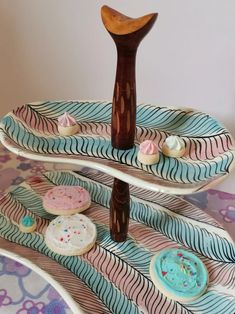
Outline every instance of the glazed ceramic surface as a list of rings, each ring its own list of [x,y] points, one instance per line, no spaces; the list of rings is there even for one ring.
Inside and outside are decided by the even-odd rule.
[[[231,314],[235,312],[235,276],[235,247],[229,236],[216,221],[192,205],[174,196],[157,193],[130,186],[131,198],[130,225],[127,241],[120,243],[112,241],[109,234],[109,207],[111,192],[112,178],[94,170],[85,169],[80,175],[70,172],[51,172],[29,179],[11,192],[3,196],[0,205],[0,236],[8,240],[33,249],[56,261],[72,272],[75,276],[64,276],[64,281],[68,290],[75,287],[79,297],[79,304],[86,313],[131,313],[146,313],[150,314],[163,313],[177,313]],[[79,257],[69,257],[57,255],[48,249],[44,241],[44,234],[49,222],[54,217],[45,212],[42,206],[42,196],[51,188],[56,185],[77,185],[81,185],[91,193],[92,203],[91,207],[84,212],[96,225],[98,236],[96,244],[92,250]],[[149,268],[151,257],[165,248],[182,248],[197,255],[205,264],[209,273],[209,286],[207,292],[195,301],[188,304],[184,304],[170,300],[160,293],[151,280],[149,273]],[[36,233],[28,234],[21,233],[18,226],[21,217],[29,212],[37,218],[37,228]]]
[[[110,140],[111,129],[110,125],[112,104],[103,102],[59,101],[57,102],[49,102],[28,104],[17,109],[2,118],[1,123],[1,141],[9,149],[19,155],[38,160],[86,166],[100,170],[124,181],[150,190],[176,194],[186,194],[203,190],[225,178],[234,166],[234,153],[233,140],[229,132],[214,119],[206,114],[190,110],[172,109],[164,107],[156,107],[148,105],[137,105],[137,128],[134,148],[126,151],[112,148]],[[146,139],[154,140],[160,151],[165,140],[168,135],[176,135],[181,136],[187,148],[184,157],[180,158],[167,157],[160,153],[160,159],[157,164],[150,166],[143,165],[137,159],[139,144]],[[66,110],[78,120],[79,130],[76,135],[67,137],[59,136],[57,126],[57,120]]]

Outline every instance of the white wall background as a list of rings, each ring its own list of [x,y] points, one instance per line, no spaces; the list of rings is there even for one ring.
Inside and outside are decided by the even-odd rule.
[[[17,105],[32,101],[54,99],[88,99],[111,100],[116,66],[116,51],[111,38],[103,27],[100,16],[101,5],[106,4],[132,17],[137,17],[152,12],[159,12],[158,19],[152,30],[140,45],[137,57],[137,90],[138,102],[175,106],[187,106],[207,112],[217,118],[235,135],[235,0],[139,0],[117,1],[39,0],[0,0],[0,115],[5,114]],[[235,193],[235,173],[217,188]]]

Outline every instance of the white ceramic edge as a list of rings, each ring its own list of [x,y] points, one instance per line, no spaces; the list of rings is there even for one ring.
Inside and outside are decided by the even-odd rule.
[[[185,189],[174,187],[163,187],[155,183],[151,183],[144,180],[140,179],[121,171],[105,165],[91,161],[75,159],[72,158],[58,157],[53,156],[53,157],[44,156],[43,154],[38,154],[30,153],[27,151],[10,145],[5,139],[5,135],[1,129],[0,132],[0,140],[5,147],[10,151],[17,155],[33,160],[47,162],[51,163],[66,164],[87,167],[98,170],[111,176],[121,180],[129,184],[131,184],[141,188],[156,192],[164,193],[173,194],[185,195],[197,192],[203,191],[205,186],[210,187],[215,184],[219,181],[224,179],[224,176],[219,176],[217,180],[205,181],[200,185],[197,185],[193,188],[183,188]]]
[[[39,267],[27,259],[15,253],[13,253],[4,249],[0,248],[0,255],[2,255],[9,258],[21,263],[23,265],[31,269],[45,280],[58,292],[69,307],[73,312],[75,314],[84,314],[84,313],[79,306],[78,303],[76,303],[68,292],[50,275]]]

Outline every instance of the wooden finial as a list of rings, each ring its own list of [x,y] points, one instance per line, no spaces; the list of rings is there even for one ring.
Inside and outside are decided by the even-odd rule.
[[[111,33],[118,35],[124,35],[135,32],[144,27],[147,23],[155,21],[157,17],[157,13],[154,13],[150,14],[137,18],[131,18],[105,5],[101,9],[101,14],[102,20],[107,30]]]

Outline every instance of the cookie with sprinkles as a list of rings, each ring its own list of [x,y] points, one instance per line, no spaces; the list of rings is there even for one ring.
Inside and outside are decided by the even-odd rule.
[[[45,241],[48,247],[53,251],[58,254],[69,256],[81,255],[89,251],[94,245],[96,240],[97,234],[96,227],[94,223],[87,217],[81,214],[75,214],[71,216],[59,216],[52,220],[47,228],[45,235]]]
[[[201,296],[206,291],[208,283],[208,273],[206,268],[202,261],[195,255],[182,249],[166,249],[155,255],[152,259],[150,265],[150,275],[153,282],[156,286],[163,294],[172,299],[181,302],[187,303],[195,300]]]

